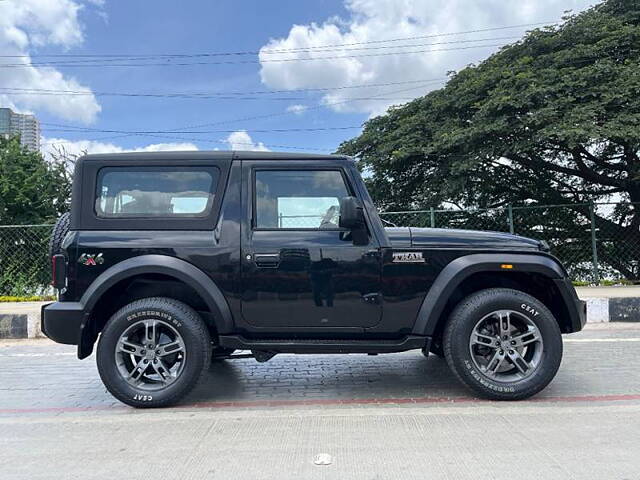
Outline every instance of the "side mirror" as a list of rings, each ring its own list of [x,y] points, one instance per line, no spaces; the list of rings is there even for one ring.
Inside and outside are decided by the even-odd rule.
[[[344,239],[346,240],[350,238],[354,245],[367,245],[369,241],[369,237],[364,216],[363,208],[359,200],[355,197],[345,197],[340,200],[340,211],[339,226],[350,230]]]
[[[340,208],[339,227],[351,230],[361,230],[365,228],[363,208],[359,201],[356,197],[349,196],[341,198],[339,202],[340,204]]]

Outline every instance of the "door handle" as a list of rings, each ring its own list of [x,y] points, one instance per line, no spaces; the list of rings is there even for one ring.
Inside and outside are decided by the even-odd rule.
[[[275,268],[279,265],[280,261],[280,253],[256,253],[253,255],[255,264],[259,267],[270,268]]]

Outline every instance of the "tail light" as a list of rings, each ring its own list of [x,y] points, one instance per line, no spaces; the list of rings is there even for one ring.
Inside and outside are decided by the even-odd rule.
[[[57,289],[62,289],[66,287],[66,263],[65,256],[61,254],[57,254],[52,256],[52,286]]]

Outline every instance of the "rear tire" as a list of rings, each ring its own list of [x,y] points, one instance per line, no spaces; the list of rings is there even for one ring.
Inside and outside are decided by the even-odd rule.
[[[208,329],[198,314],[186,304],[169,298],[153,297],[135,301],[118,310],[109,320],[101,335],[97,350],[97,364],[100,377],[110,393],[123,403],[137,408],[163,407],[175,404],[188,394],[197,384],[210,364],[211,342]]]
[[[560,365],[562,356],[562,341],[560,329],[555,318],[542,302],[523,292],[510,289],[497,288],[479,291],[462,300],[453,311],[445,328],[443,342],[446,361],[459,380],[482,397],[494,400],[516,400],[528,398],[544,389],[554,377]]]

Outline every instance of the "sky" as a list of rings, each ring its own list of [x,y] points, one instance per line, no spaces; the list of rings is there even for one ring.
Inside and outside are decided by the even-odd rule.
[[[36,115],[41,123],[43,152],[62,147],[69,153],[95,153],[131,150],[262,150],[325,153],[334,152],[341,142],[358,135],[365,120],[384,113],[389,106],[401,104],[443,86],[448,72],[483,60],[504,45],[515,41],[530,28],[560,21],[565,11],[579,12],[594,4],[594,0],[398,0],[194,0],[183,2],[173,0],[0,0],[0,106]]]

